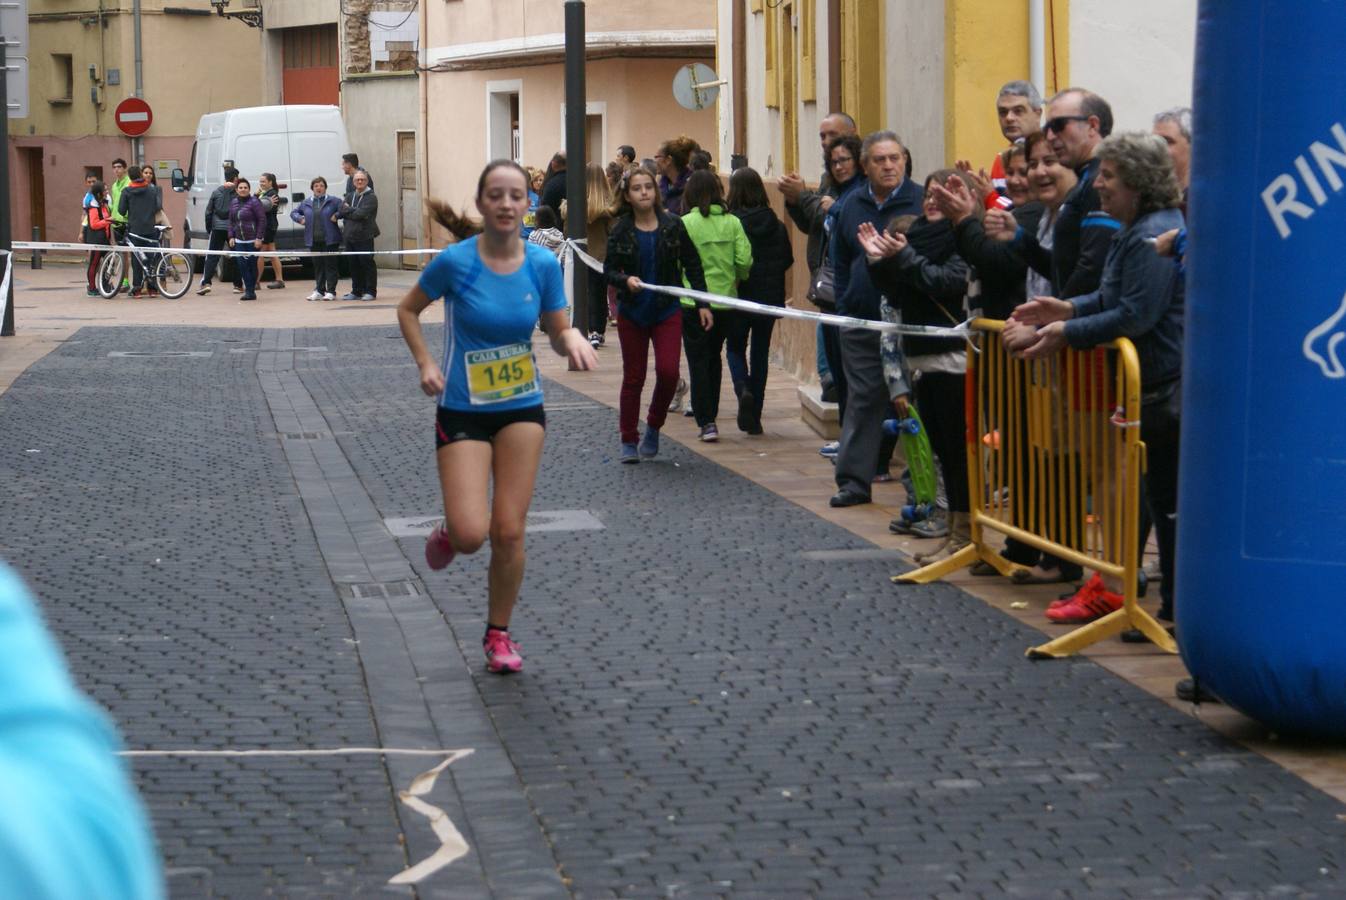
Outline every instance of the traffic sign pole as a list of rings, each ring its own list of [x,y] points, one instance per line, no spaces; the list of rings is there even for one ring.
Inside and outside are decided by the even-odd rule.
[[[11,253],[4,261],[4,265],[9,267],[12,276],[7,282],[3,320],[0,324],[0,337],[15,336],[13,289],[13,262],[11,233],[10,178],[8,168],[8,120],[9,116],[7,88],[7,37],[0,34],[0,134],[5,136],[5,146],[0,154],[0,247]]]

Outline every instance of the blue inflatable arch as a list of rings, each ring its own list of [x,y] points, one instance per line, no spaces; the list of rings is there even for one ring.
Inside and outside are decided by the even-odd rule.
[[[1346,738],[1346,88],[1346,3],[1311,0],[1203,0],[1199,11],[1189,249],[1176,611],[1180,649],[1192,674],[1231,705],[1279,732]]]

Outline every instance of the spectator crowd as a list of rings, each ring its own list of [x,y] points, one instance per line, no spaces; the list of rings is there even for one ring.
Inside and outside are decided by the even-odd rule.
[[[254,300],[269,261],[273,275],[267,289],[286,288],[280,257],[258,255],[275,251],[280,214],[289,201],[275,173],[259,173],[256,187],[232,165],[224,165],[221,182],[206,202],[205,229],[209,237],[206,249],[217,252],[204,257],[199,295],[211,293],[217,275],[230,281],[240,300]],[[303,228],[303,247],[317,254],[344,251],[349,261],[351,288],[341,299],[347,301],[374,301],[377,297],[377,271],[372,254],[380,232],[377,223],[378,201],[372,176],[360,166],[357,154],[345,153],[340,164],[347,178],[341,198],[328,194],[327,179],[318,175],[309,185],[310,193],[289,212],[290,219]],[[128,245],[149,248],[169,245],[173,229],[163,207],[163,194],[150,164],[128,170],[125,159],[112,160],[113,180],[105,184],[96,172],[86,172],[80,232],[81,242],[97,246]],[[337,256],[313,256],[314,289],[306,298],[311,301],[335,301],[339,269]],[[130,296],[151,297],[158,293],[151,271],[154,254],[131,254]],[[96,280],[104,252],[95,250],[88,255],[87,295],[99,297]]]
[[[1045,101],[1028,81],[1011,81],[994,98],[1005,148],[984,168],[965,161],[918,176],[911,153],[897,132],[884,129],[862,136],[844,111],[825,116],[819,127],[825,169],[815,186],[791,172],[776,180],[787,216],[805,236],[809,301],[823,311],[878,322],[951,328],[977,315],[1005,322],[1000,339],[1011,354],[1026,359],[1050,358],[1066,347],[1084,351],[1128,337],[1139,355],[1142,393],[1141,436],[1147,447],[1139,547],[1153,528],[1158,546],[1159,620],[1173,620],[1184,276],[1172,248],[1184,246],[1192,112],[1181,107],[1156,114],[1151,132],[1113,133],[1113,112],[1106,99],[1084,88],[1067,88]],[[745,166],[729,175],[727,197],[708,154],[685,136],[660,143],[652,158],[637,163],[635,149],[623,145],[608,166],[587,166],[587,250],[605,266],[589,276],[589,339],[598,348],[615,325],[623,358],[619,429],[620,459],[629,464],[654,456],[667,414],[682,406],[680,357],[686,354],[689,403],[702,442],[718,441],[722,364],[730,368],[740,431],[759,435],[773,317],[649,291],[648,285],[671,285],[781,306],[793,253],[788,230],[772,210],[761,175]],[[895,517],[889,529],[958,546],[970,541],[965,410],[966,342],[960,337],[819,325],[817,362],[825,399],[837,402],[841,437],[820,449],[835,464],[834,508],[870,503],[873,483],[893,479],[889,466],[897,441],[892,424],[918,409],[941,475],[940,502],[928,516]],[[1045,612],[1052,623],[1083,624],[1122,608],[1123,584],[1011,539],[1002,551],[1023,583],[1068,583],[1072,587]],[[562,252],[566,159],[558,152],[544,170],[530,170],[529,240]],[[651,347],[655,358],[655,388],[640,430],[641,399]],[[973,574],[994,575],[998,570],[981,562]],[[1123,640],[1146,640],[1135,630]]]

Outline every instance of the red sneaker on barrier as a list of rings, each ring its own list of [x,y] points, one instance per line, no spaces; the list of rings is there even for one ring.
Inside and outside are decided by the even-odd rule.
[[[1048,609],[1055,609],[1102,590],[1104,586],[1101,577],[1098,573],[1094,573],[1075,593],[1063,596],[1049,603]]]
[[[1086,595],[1083,588],[1076,597],[1068,601],[1063,605],[1054,609],[1048,609],[1045,614],[1049,620],[1058,624],[1086,624],[1122,608],[1124,601],[1122,595],[1108,591],[1100,584],[1097,589]]]
[[[427,563],[432,570],[440,570],[444,568],[452,561],[456,553],[441,522],[432,532],[427,539],[425,547],[425,556]]]

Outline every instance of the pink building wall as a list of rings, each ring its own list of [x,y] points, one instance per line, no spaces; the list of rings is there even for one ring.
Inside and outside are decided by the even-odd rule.
[[[105,178],[111,179],[111,161],[118,157],[132,161],[131,139],[126,137],[90,136],[74,139],[45,136],[14,136],[9,142],[11,230],[14,240],[30,240],[34,222],[29,154],[20,152],[20,148],[40,148],[46,229],[42,235],[44,241],[78,241],[84,171],[89,166],[102,166]],[[182,168],[186,169],[194,140],[192,136],[147,137],[145,141],[145,159],[152,164],[158,160],[178,160]],[[185,216],[185,195],[175,194],[167,177],[161,174],[160,183],[164,190],[164,206],[171,222],[180,230]],[[179,244],[182,235],[174,233],[174,242]]]

